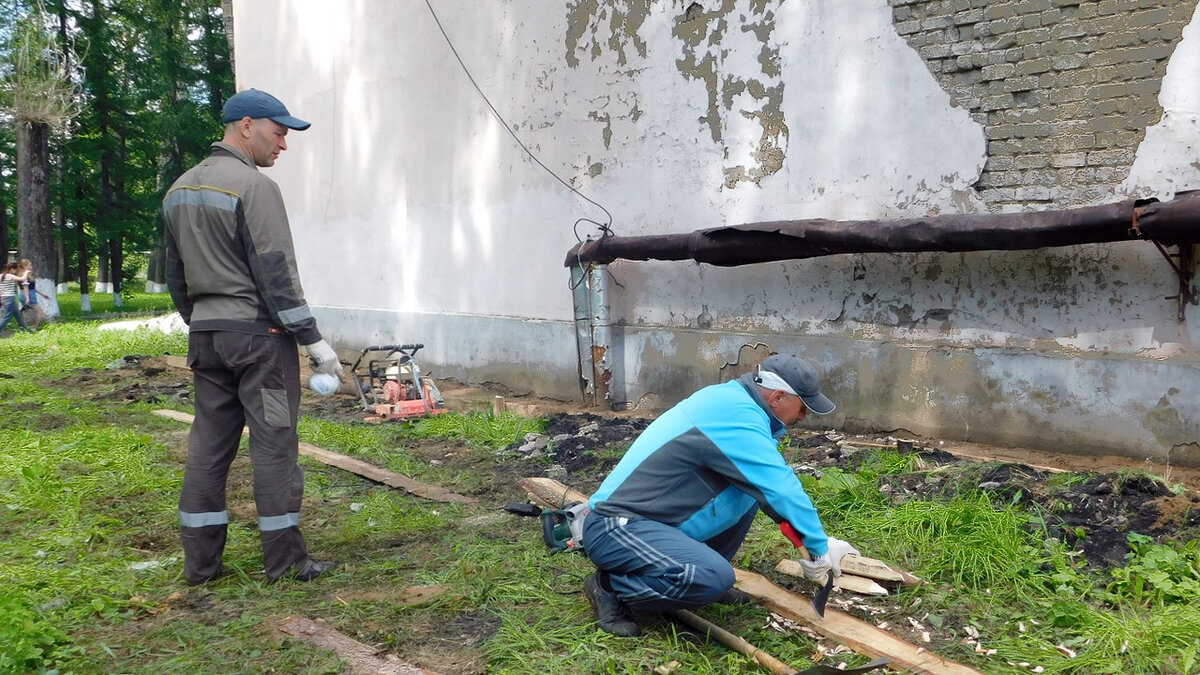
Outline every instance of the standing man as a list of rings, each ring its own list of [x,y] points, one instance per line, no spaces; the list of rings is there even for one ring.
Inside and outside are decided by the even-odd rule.
[[[760,507],[776,522],[790,522],[815,560],[802,562],[807,577],[824,580],[830,571],[839,576],[842,555],[858,552],[846,542],[827,536],[812,502],[778,450],[778,441],[786,426],[805,419],[807,411],[826,415],[836,406],[820,392],[817,373],[809,363],[789,355],[772,355],[762,362],[757,373],[748,373],[737,380],[703,388],[659,417],[645,429],[591,498],[583,527],[584,550],[599,570],[585,581],[585,591],[601,630],[628,638],[641,633],[631,611],[658,612],[696,607],[715,602],[730,603],[750,601],[746,593],[732,588],[736,577],[730,561],[741,545]]]
[[[224,139],[211,145],[211,155],[177,179],[164,198],[167,253],[166,277],[172,300],[190,329],[188,363],[194,373],[195,411],[179,508],[185,562],[184,575],[189,584],[200,584],[223,574],[222,556],[228,523],[226,478],[240,442],[243,425],[248,423],[256,505],[266,576],[272,582],[290,572],[297,579],[309,581],[334,567],[334,563],[310,559],[299,527],[304,475],[298,464],[299,345],[305,345],[315,371],[341,376],[342,367],[336,353],[322,337],[302,292],[285,206],[278,185],[257,169],[271,166],[286,148],[288,129],[305,130],[311,125],[293,116],[276,97],[251,88],[230,97],[223,108]]]

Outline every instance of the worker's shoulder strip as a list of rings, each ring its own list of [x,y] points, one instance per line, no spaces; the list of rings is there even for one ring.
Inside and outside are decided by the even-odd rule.
[[[164,208],[169,209],[179,206],[206,206],[230,211],[234,211],[241,195],[218,187],[201,185],[197,186],[177,186],[169,191],[164,201]]]

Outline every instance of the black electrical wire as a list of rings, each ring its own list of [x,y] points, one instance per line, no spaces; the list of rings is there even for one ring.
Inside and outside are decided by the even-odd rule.
[[[576,238],[581,241],[577,229],[580,222],[587,222],[595,225],[602,231],[602,237],[612,235],[612,216],[606,208],[594,200],[588,197],[558,175],[539,159],[521,140],[491,102],[476,81],[458,52],[437,15],[429,0],[424,1],[451,51],[462,68],[467,77],[493,114],[515,141],[530,158],[565,187],[587,202],[595,206],[605,213],[608,223],[601,223],[585,218],[578,219],[573,228]]]

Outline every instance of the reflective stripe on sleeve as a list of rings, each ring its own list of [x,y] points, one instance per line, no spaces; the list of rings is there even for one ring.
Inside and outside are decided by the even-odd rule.
[[[307,304],[293,308],[279,311],[279,320],[286,325],[293,325],[312,318],[311,312]]]
[[[228,511],[191,513],[180,510],[179,515],[181,527],[195,527],[193,528],[229,524]]]
[[[273,531],[285,529],[291,527],[298,527],[300,523],[300,514],[295,512],[279,516],[259,517],[258,522],[260,531]]]

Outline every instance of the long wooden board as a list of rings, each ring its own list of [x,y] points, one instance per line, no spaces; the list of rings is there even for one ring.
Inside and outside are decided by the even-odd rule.
[[[783,589],[757,573],[735,568],[736,586],[758,600],[773,611],[793,620],[802,622],[817,632],[850,648],[859,653],[874,657],[886,656],[891,659],[891,667],[904,672],[925,673],[932,675],[984,675],[973,668],[948,660],[901,639],[864,621],[832,608],[827,608],[823,619],[816,614],[809,599]]]
[[[844,590],[864,595],[879,596],[889,595],[888,590],[872,579],[843,572],[840,576],[834,578],[834,587]],[[803,569],[799,562],[791,559],[783,559],[774,568],[776,572],[804,579]]]
[[[438,675],[438,673],[403,662],[393,655],[387,654],[380,656],[378,650],[355,640],[329,626],[325,621],[309,619],[305,617],[293,615],[281,620],[275,625],[280,631],[313,646],[334,651],[345,661],[350,673],[357,675]]]
[[[361,460],[338,453],[304,442],[299,442],[300,454],[389,486],[406,491],[414,495],[439,502],[454,502],[468,504],[479,504],[478,499],[455,493],[440,487],[424,483],[395,472],[382,468]],[[173,410],[159,409],[155,414],[189,424],[193,423],[194,415]],[[248,429],[243,428],[243,435],[249,435]]]

